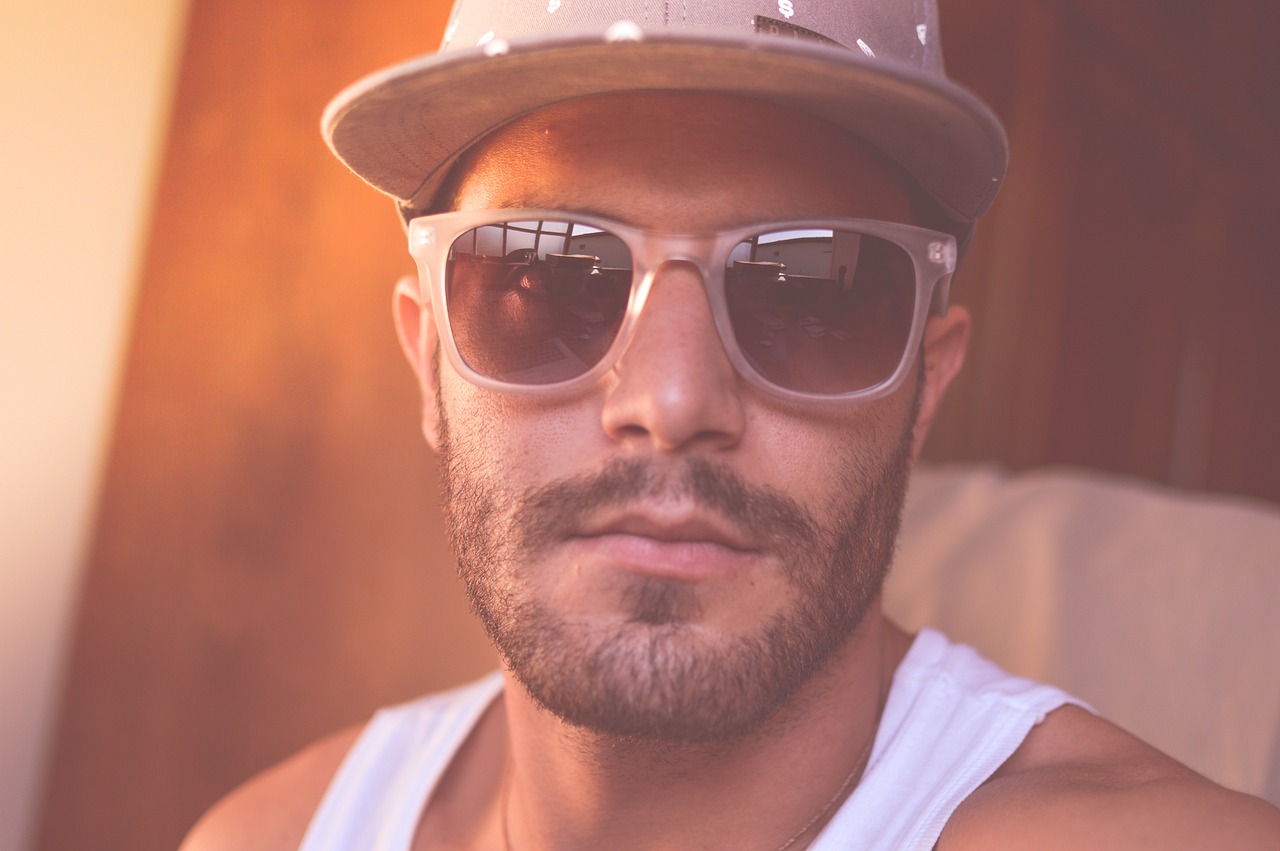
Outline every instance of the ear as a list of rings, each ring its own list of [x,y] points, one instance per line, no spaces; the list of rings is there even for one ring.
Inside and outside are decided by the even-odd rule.
[[[931,316],[927,321],[922,349],[924,364],[919,409],[912,437],[912,461],[918,459],[926,438],[943,399],[947,388],[962,366],[970,335],[970,315],[964,306],[951,305],[944,316]]]
[[[393,310],[397,335],[403,352],[417,379],[422,399],[422,428],[424,436],[431,447],[438,450],[440,442],[440,428],[437,399],[439,390],[434,360],[438,339],[430,298],[421,290],[416,276],[410,275],[402,278],[394,285]]]

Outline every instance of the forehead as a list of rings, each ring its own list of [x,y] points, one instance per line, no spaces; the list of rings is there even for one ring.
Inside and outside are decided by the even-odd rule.
[[[855,137],[811,115],[763,101],[720,95],[642,91],[573,100],[531,113],[497,130],[474,148],[456,169],[454,196],[457,208],[546,207],[593,212],[656,230],[694,232],[782,218],[847,216],[913,223],[908,181],[888,159]]]

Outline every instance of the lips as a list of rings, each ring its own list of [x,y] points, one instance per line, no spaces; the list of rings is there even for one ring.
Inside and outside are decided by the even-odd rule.
[[[602,517],[588,524],[571,539],[571,545],[590,561],[595,561],[604,566],[652,575],[691,581],[729,577],[744,570],[760,555],[759,548],[749,535],[718,519],[690,509],[668,509],[634,510]]]

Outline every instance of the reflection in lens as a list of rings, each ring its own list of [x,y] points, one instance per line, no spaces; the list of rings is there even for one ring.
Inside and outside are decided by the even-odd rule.
[[[737,246],[725,271],[726,296],[737,345],[760,374],[777,385],[802,392],[837,394],[872,388],[891,376],[904,355],[914,313],[915,275],[913,262],[904,249],[886,240],[857,232],[809,229],[763,233]]]
[[[462,359],[479,374],[513,384],[538,385],[568,380],[584,373],[600,361],[614,340],[626,309],[631,285],[631,257],[624,243],[612,233],[578,223],[555,221],[523,221],[481,226],[461,235],[451,247],[446,273],[446,297],[453,336]]]

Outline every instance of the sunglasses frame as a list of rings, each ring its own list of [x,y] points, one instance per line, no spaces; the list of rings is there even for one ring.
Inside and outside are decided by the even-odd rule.
[[[723,350],[740,376],[758,390],[785,401],[812,404],[845,404],[867,402],[889,395],[901,385],[920,346],[929,313],[945,316],[951,280],[957,263],[956,241],[951,235],[896,222],[851,218],[816,218],[765,222],[699,235],[666,234],[641,229],[597,215],[566,210],[532,209],[498,209],[441,213],[413,218],[407,224],[409,251],[417,263],[423,295],[430,297],[441,343],[452,368],[474,385],[497,392],[542,396],[571,395],[593,384],[613,369],[629,345],[660,268],[673,261],[690,264],[699,270]],[[725,295],[724,266],[734,248],[749,237],[768,232],[807,229],[853,230],[896,244],[913,260],[916,288],[912,324],[898,365],[886,379],[869,388],[838,394],[811,393],[782,387],[755,370],[737,343]],[[516,384],[488,377],[472,369],[461,356],[452,332],[444,273],[450,248],[459,237],[476,227],[530,221],[571,222],[605,230],[617,236],[631,252],[633,277],[627,307],[615,338],[599,362],[575,378],[548,384]]]

